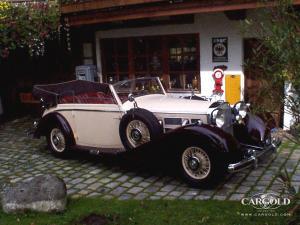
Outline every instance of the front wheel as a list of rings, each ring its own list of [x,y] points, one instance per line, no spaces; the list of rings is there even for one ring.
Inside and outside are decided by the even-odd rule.
[[[66,137],[61,128],[57,126],[53,126],[55,127],[50,128],[47,135],[47,139],[48,147],[53,155],[57,156],[58,157],[62,157],[62,158],[67,156],[69,152],[68,151],[68,146]]]
[[[182,174],[184,178],[191,186],[195,187],[210,188],[215,185],[222,180],[225,173],[225,168],[223,164],[216,153],[198,145],[186,146],[180,153],[178,162],[179,161],[181,169]]]

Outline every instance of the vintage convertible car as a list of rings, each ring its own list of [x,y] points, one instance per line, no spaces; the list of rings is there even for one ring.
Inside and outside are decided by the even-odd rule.
[[[214,184],[222,179],[227,172],[232,173],[252,166],[256,166],[259,158],[264,157],[268,154],[274,152],[281,142],[273,137],[274,125],[264,122],[261,118],[250,113],[247,104],[239,102],[232,107],[227,103],[222,101],[212,102],[195,96],[180,98],[169,96],[165,91],[159,79],[155,77],[145,77],[131,80],[122,81],[113,85],[79,80],[49,85],[35,85],[33,92],[34,96],[40,99],[43,110],[42,117],[39,121],[34,123],[34,137],[46,136],[50,151],[57,156],[65,156],[70,153],[70,149],[84,149],[99,154],[125,154],[129,152],[133,154],[144,151],[153,152],[158,159],[163,152],[167,152],[168,157],[180,170],[184,178],[193,186],[205,186]]]

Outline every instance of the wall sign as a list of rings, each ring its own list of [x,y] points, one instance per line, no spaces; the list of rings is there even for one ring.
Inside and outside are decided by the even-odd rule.
[[[217,38],[212,38],[212,61],[215,62],[228,62],[228,38],[226,37],[219,37]]]

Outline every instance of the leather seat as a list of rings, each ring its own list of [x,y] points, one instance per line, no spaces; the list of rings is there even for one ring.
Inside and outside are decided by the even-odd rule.
[[[87,93],[83,93],[73,96],[64,96],[60,99],[60,103],[63,104],[73,103],[84,104],[115,104],[115,102],[113,96],[110,94],[106,94],[102,92],[85,92]]]

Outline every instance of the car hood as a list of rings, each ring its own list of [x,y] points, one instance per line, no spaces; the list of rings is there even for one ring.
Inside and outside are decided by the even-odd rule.
[[[143,108],[148,110],[154,113],[180,113],[201,114],[208,114],[213,110],[208,107],[213,103],[207,101],[186,99],[173,97],[168,95],[152,94],[154,95],[149,95],[137,97],[135,99],[139,108]],[[132,102],[126,101],[123,105],[123,109],[127,111],[134,107]]]

